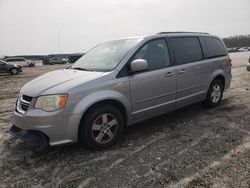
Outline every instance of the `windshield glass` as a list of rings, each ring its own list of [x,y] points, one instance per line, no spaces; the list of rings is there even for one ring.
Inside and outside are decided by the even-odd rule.
[[[90,51],[78,60],[75,63],[72,67],[74,69],[82,70],[99,71],[109,71],[114,69],[120,62],[127,53],[137,44],[143,39],[140,38],[135,38],[131,39],[126,39],[108,42],[99,45]]]

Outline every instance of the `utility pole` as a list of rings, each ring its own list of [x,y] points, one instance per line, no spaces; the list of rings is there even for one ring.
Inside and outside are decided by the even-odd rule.
[[[61,48],[60,35],[60,30],[58,28],[58,46],[59,54],[61,54]]]

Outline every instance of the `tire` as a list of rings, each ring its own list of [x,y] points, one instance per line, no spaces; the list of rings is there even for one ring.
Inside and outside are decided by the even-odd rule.
[[[12,68],[10,71],[11,74],[13,75],[17,75],[19,72],[17,68]]]
[[[79,135],[79,139],[80,143],[85,145],[88,149],[95,150],[99,150],[107,148],[115,144],[119,139],[122,135],[124,126],[124,122],[123,117],[120,111],[119,111],[114,107],[110,105],[96,105],[89,111],[87,113],[82,119],[80,124]]]
[[[215,79],[210,85],[207,95],[207,97],[205,101],[205,104],[209,107],[214,107],[218,106],[221,101],[221,100],[223,96],[224,87],[221,80]]]

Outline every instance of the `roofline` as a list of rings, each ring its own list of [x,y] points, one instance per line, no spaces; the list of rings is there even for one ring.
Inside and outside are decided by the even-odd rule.
[[[183,34],[181,33],[186,34],[208,34],[210,33],[202,32],[192,32],[180,31],[177,31],[173,32],[160,32],[156,34]]]

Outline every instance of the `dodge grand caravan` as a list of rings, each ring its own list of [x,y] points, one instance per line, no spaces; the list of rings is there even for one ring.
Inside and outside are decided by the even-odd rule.
[[[218,37],[203,33],[177,32],[163,32],[152,36],[130,38],[106,42],[92,49],[69,68],[47,73],[29,82],[21,88],[14,112],[13,125],[10,129],[10,133],[16,137],[35,145],[45,146],[79,142],[91,149],[102,149],[113,145],[121,137],[124,127],[203,100],[208,106],[213,107],[220,103],[224,90],[229,88],[231,79],[231,61],[224,44]]]

